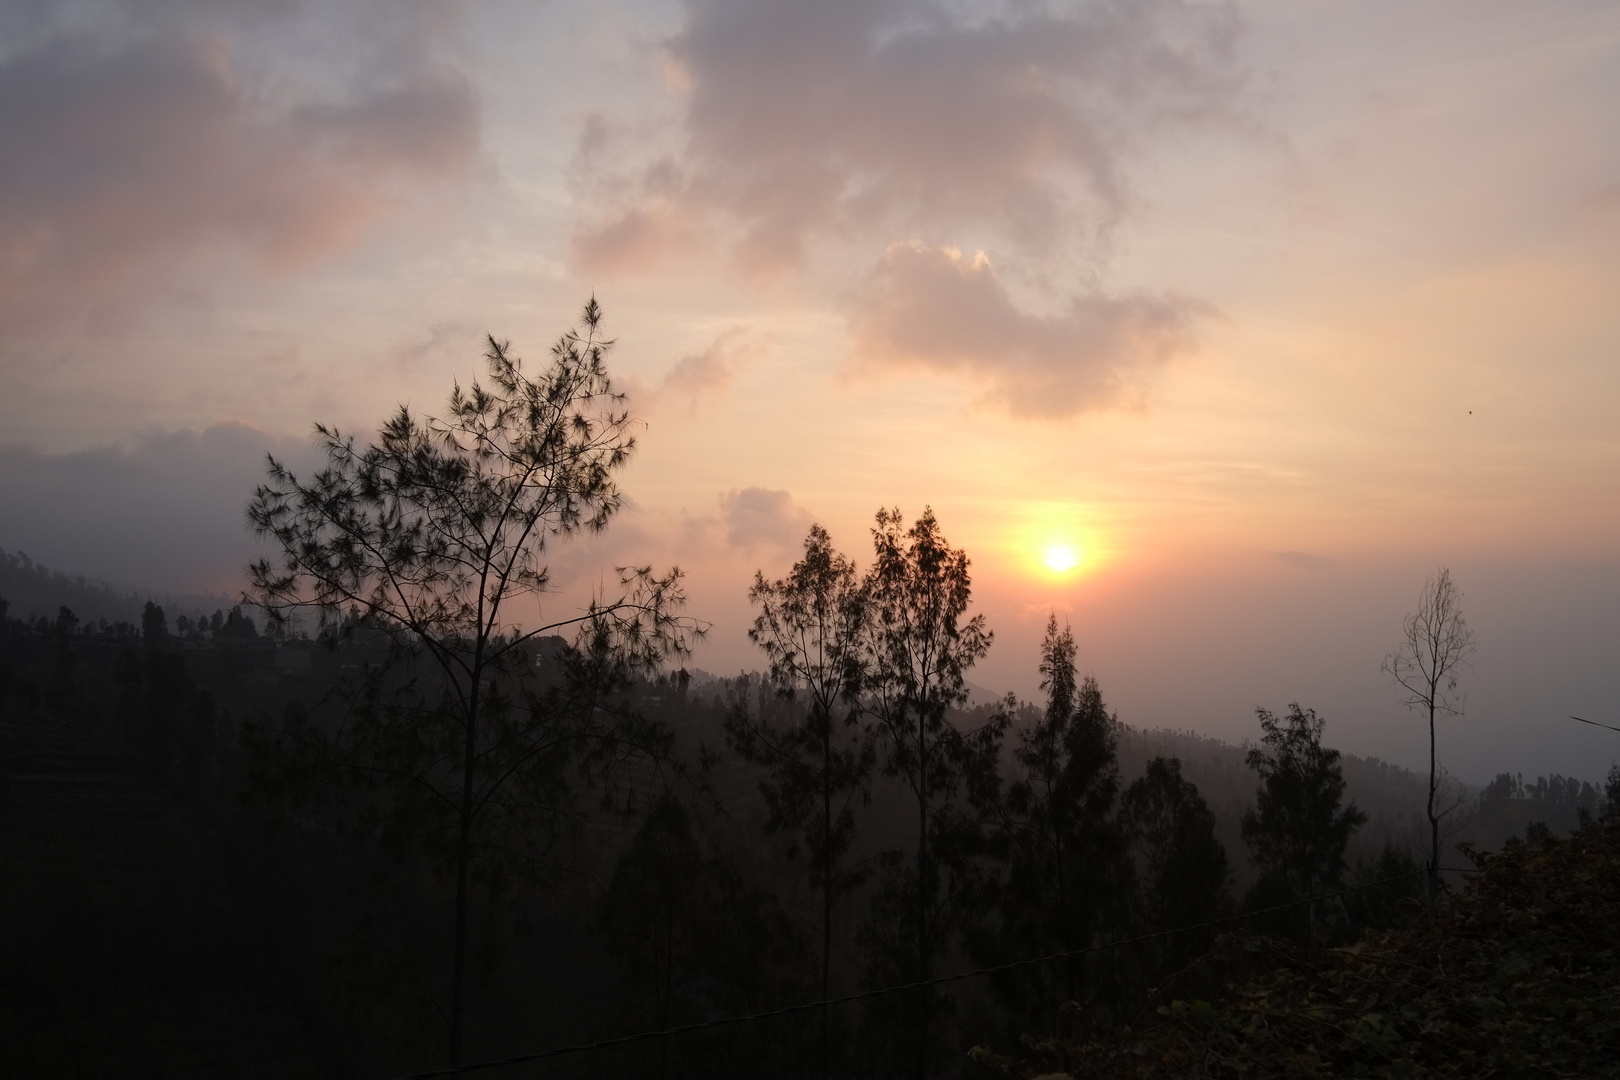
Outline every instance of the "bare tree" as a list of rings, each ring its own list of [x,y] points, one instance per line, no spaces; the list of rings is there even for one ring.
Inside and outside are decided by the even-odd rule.
[[[1430,749],[1430,770],[1426,810],[1430,831],[1427,901],[1432,911],[1438,891],[1439,875],[1440,822],[1447,810],[1439,804],[1442,794],[1436,744],[1436,717],[1462,715],[1464,699],[1457,692],[1459,670],[1467,665],[1475,642],[1461,612],[1461,594],[1447,568],[1442,567],[1423,586],[1417,611],[1404,619],[1402,644],[1383,661],[1382,668],[1407,694],[1402,703],[1427,715]]]
[[[322,750],[321,771],[338,782],[388,786],[382,798],[402,827],[444,856],[456,886],[448,1044],[453,1064],[462,1054],[470,875],[498,853],[492,830],[526,845],[538,835],[560,772],[586,749],[614,743],[619,733],[597,726],[605,693],[668,656],[681,654],[697,626],[675,615],[684,600],[678,569],[659,577],[647,568],[621,570],[622,591],[565,617],[521,625],[515,602],[550,591],[545,552],[553,540],[603,531],[622,504],[614,477],[634,450],[633,423],[607,373],[600,308],[592,298],[579,326],[560,336],[540,377],[529,378],[507,344],[488,339],[489,383],[453,388],[447,419],[419,418],[402,405],[368,446],[325,425],[315,429],[327,463],[311,480],[301,480],[273,458],[246,511],[253,530],[274,542],[280,558],[253,563],[249,595],[278,623],[300,610],[314,611],[324,633],[355,627],[383,638],[408,700],[377,700],[380,680],[369,680],[354,723]],[[584,695],[536,697],[525,692],[538,637],[575,629],[574,666],[593,673]]]

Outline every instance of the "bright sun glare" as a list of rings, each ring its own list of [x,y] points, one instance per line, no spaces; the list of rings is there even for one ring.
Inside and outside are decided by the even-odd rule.
[[[1079,561],[1079,553],[1072,545],[1058,543],[1050,545],[1045,549],[1044,556],[1045,565],[1051,570],[1058,573],[1065,572],[1075,567]]]
[[[1067,587],[1077,583],[1098,569],[1100,559],[1111,550],[1105,536],[1100,532],[1087,507],[1068,503],[1025,503],[1009,509],[1009,530],[1005,537],[1005,554],[1032,583],[1039,582],[1042,588]]]

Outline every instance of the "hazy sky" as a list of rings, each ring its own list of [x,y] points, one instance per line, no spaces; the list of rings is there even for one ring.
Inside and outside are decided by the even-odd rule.
[[[692,612],[716,624],[696,663],[721,673],[758,664],[744,637],[751,572],[786,570],[811,519],[861,559],[877,507],[934,508],[952,542],[968,549],[997,644],[975,682],[1035,694],[1035,645],[1050,610],[1074,622],[1082,659],[1126,722],[1249,736],[1254,705],[1314,704],[1339,746],[1416,765],[1424,742],[1378,669],[1427,573],[1451,565],[1479,640],[1466,715],[1442,730],[1443,759],[1476,781],[1502,769],[1601,775],[1620,737],[1559,719],[1570,712],[1620,724],[1620,108],[1620,5],[1547,0],[1007,3],[765,0],[587,4],[0,0],[0,545],[67,570],[160,589],[236,590],[251,546],[240,515],[266,449],[300,461],[314,419],[368,430],[401,400],[429,412],[477,369],[487,330],[536,360],[594,292],[619,343],[612,362],[647,427],[624,484],[632,506],[598,544],[557,554],[575,595],[618,561],[678,562],[691,572]],[[1079,557],[1062,573],[1044,565],[1054,545]]]

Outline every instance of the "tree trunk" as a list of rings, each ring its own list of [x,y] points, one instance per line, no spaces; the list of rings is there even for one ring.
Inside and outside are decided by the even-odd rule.
[[[1426,904],[1429,914],[1433,914],[1437,900],[1439,873],[1438,859],[1439,851],[1439,822],[1436,810],[1437,788],[1437,768],[1434,697],[1435,691],[1431,685],[1428,705],[1431,760],[1430,767],[1427,812],[1430,828],[1430,846],[1426,896]]]
[[[919,834],[917,874],[918,908],[918,949],[921,980],[931,978],[931,947],[927,914],[931,879],[927,837],[928,783],[928,765],[925,717],[919,709],[919,770]],[[926,985],[919,988],[919,1040],[916,1070],[917,1080],[926,1080],[929,1030],[931,1018],[932,988]]]
[[[830,1080],[829,1006],[825,1004],[830,995],[830,967],[832,948],[831,918],[832,914],[831,815],[831,751],[830,747],[831,709],[826,709],[822,718],[823,738],[822,792],[823,796],[823,924],[821,990],[822,1005],[820,1011],[821,1071],[823,1080]]]
[[[474,806],[474,773],[476,761],[477,733],[481,676],[481,642],[473,666],[466,725],[462,795],[458,818],[455,917],[449,1051],[450,1065],[460,1065],[463,1049],[465,1002],[465,978],[469,897],[470,857],[470,840]]]
[[[1053,847],[1058,904],[1062,926],[1059,942],[1064,950],[1071,951],[1077,947],[1073,932],[1074,918],[1071,908],[1066,875],[1061,825],[1053,814]],[[1077,956],[1065,956],[1064,966],[1066,999],[1072,1001],[1078,999]],[[1049,778],[1046,783],[1048,805],[1053,807],[1052,784]],[[1057,1030],[1055,1022],[1053,1030]]]
[[[661,979],[661,1001],[657,1002],[660,1028],[666,1030],[670,1027],[673,994],[674,944],[674,915],[667,902],[664,907],[664,938],[665,954]],[[659,1038],[659,1080],[667,1078],[669,1035],[664,1035]]]

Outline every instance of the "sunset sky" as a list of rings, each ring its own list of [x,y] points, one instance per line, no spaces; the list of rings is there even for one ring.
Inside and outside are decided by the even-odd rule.
[[[785,572],[813,519],[862,562],[878,507],[934,508],[949,539],[973,557],[976,599],[998,638],[975,683],[1036,695],[1036,645],[1049,612],[1072,621],[1085,667],[1127,724],[1252,736],[1254,706],[1314,705],[1343,749],[1417,766],[1427,745],[1379,668],[1428,574],[1450,565],[1478,640],[1465,715],[1441,729],[1442,760],[1473,782],[1503,770],[1599,777],[1620,753],[1620,735],[1562,720],[1569,712],[1620,726],[1620,4],[1547,0],[974,3],[946,0],[606,2],[83,3],[6,0],[0,21],[0,546],[67,571],[157,590],[239,592],[254,544],[240,522],[265,450],[306,463],[312,421],[368,431],[401,400],[430,413],[479,369],[483,333],[509,339],[535,366],[593,292],[618,343],[611,364],[646,427],[623,484],[630,505],[604,538],[557,552],[561,612],[620,562],[678,563],[690,573],[691,613],[715,625],[693,663],[720,674],[760,665],[745,637],[751,574]]]

